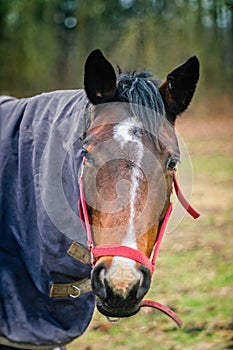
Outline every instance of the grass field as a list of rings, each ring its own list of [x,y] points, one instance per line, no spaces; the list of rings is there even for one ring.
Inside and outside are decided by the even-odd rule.
[[[184,324],[182,330],[178,329],[172,321],[164,315],[155,310],[145,308],[140,313],[129,319],[123,319],[118,323],[109,323],[103,316],[96,312],[90,326],[84,335],[68,346],[68,350],[104,350],[108,349],[121,350],[149,349],[168,350],[212,350],[233,349],[233,280],[232,245],[233,207],[233,122],[231,105],[228,116],[221,108],[210,111],[203,108],[199,110],[190,112],[180,119],[177,126],[179,132],[186,143],[192,160],[193,172],[193,190],[192,203],[202,214],[200,218],[195,221],[187,215],[173,233],[166,236],[162,245],[152,286],[147,297],[166,304],[176,311],[183,320]]]

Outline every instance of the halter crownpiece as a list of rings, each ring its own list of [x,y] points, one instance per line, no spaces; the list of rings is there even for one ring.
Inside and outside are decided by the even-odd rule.
[[[91,254],[91,263],[93,268],[97,258],[104,256],[119,256],[131,259],[147,267],[153,275],[154,272],[156,261],[161,243],[172,211],[172,204],[171,202],[163,220],[162,225],[157,236],[151,259],[150,259],[143,253],[136,249],[121,245],[94,246],[91,227],[88,214],[87,206],[84,193],[83,171],[86,157],[84,157],[82,162],[79,180],[80,194],[80,198],[78,203],[80,216],[87,235],[88,248]],[[173,183],[176,194],[180,202],[187,212],[195,219],[199,217],[200,215],[188,202],[185,198],[181,190],[176,176],[176,172],[174,170],[173,177]],[[147,300],[143,300],[140,307],[146,307],[144,306],[152,307],[161,311],[171,318],[180,328],[182,325],[182,321],[171,309],[164,305],[157,302]]]

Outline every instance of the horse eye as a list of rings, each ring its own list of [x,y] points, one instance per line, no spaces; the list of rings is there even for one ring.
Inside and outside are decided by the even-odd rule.
[[[84,148],[86,147],[82,147],[82,152],[81,150],[82,156],[86,156],[88,151]]]
[[[167,161],[167,162],[166,166],[167,170],[173,171],[176,170],[177,163],[179,162],[179,158],[176,156],[170,156]]]
[[[89,155],[91,154],[86,151],[86,156],[85,154],[86,162],[89,166],[94,164],[94,161],[91,155]]]

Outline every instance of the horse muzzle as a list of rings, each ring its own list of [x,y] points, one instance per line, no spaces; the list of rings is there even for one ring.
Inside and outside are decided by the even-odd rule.
[[[149,289],[151,281],[151,274],[148,268],[142,265],[138,265],[138,275],[140,278],[136,279],[132,283],[128,285],[126,290],[122,290],[112,283],[111,282],[111,277],[105,263],[100,263],[95,266],[92,275],[92,288],[95,293],[97,297],[97,308],[100,312],[106,316],[111,317],[127,317],[131,316],[135,314],[140,310],[141,302],[143,298]]]
[[[141,302],[136,304],[131,308],[129,310],[129,306],[125,307],[123,304],[123,306],[113,307],[109,306],[108,303],[97,297],[97,304],[96,304],[98,311],[104,315],[105,316],[113,318],[120,318],[129,317],[134,315],[139,311],[141,306]]]

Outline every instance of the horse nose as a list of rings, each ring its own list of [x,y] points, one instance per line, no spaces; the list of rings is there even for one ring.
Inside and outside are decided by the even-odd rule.
[[[141,300],[148,291],[150,287],[151,281],[151,273],[149,269],[145,266],[144,265],[140,265],[139,269],[141,272],[142,276],[141,278],[139,287],[137,291],[136,298]]]
[[[150,287],[151,277],[151,273],[147,267],[135,263],[133,269],[131,263],[126,270],[122,269],[118,266],[119,270],[114,265],[114,274],[110,267],[103,262],[99,262],[95,267],[92,273],[92,288],[97,297],[97,309],[104,315],[110,317],[115,317],[119,318],[124,317],[130,317],[139,311],[141,306],[141,302],[144,296]],[[127,270],[128,274],[125,274]]]
[[[124,299],[129,299],[137,301],[142,299],[149,289],[151,281],[151,274],[148,268],[140,264],[137,271],[137,277],[132,281],[131,276],[122,276],[119,270],[119,275],[114,281],[113,277],[107,270],[106,264],[102,262],[96,265],[92,273],[92,288],[94,292],[97,296],[103,300],[117,298],[117,296]],[[121,283],[117,285],[116,281],[121,281]]]
[[[106,270],[106,266],[104,263],[100,263],[96,265],[92,272],[91,285],[92,283],[92,289],[97,296],[103,300],[105,300],[107,297],[107,293],[105,281]]]

